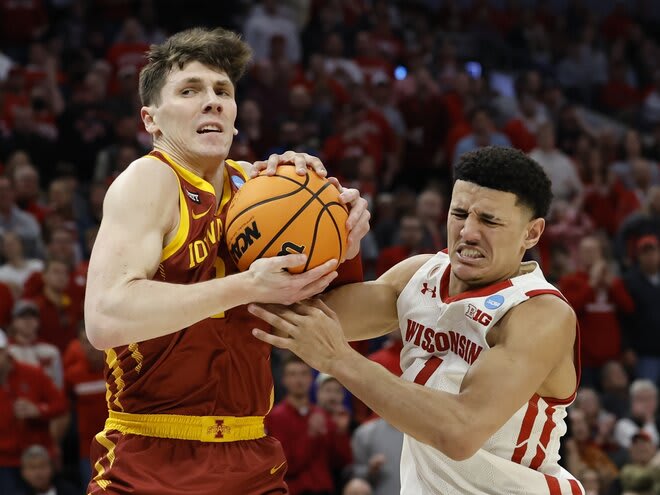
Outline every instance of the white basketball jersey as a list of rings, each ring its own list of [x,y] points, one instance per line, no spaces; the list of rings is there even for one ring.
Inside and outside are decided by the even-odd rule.
[[[550,293],[563,296],[545,280],[538,265],[533,262],[523,264],[523,275],[479,289],[448,297],[450,267],[448,254],[438,253],[417,271],[398,298],[397,307],[404,345],[401,355],[403,379],[458,395],[464,377],[473,362],[490,349],[486,341],[486,334],[512,307],[537,295]],[[456,462],[436,449],[405,434],[401,459],[401,493],[407,495],[461,495],[474,494],[513,495],[583,495],[584,490],[578,481],[558,464],[560,439],[566,431],[566,408],[575,397],[563,400],[540,397],[536,394],[469,459]]]

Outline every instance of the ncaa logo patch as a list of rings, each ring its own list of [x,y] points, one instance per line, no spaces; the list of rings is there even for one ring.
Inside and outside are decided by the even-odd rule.
[[[241,177],[236,175],[231,177],[232,183],[237,187],[235,188],[240,188],[244,183],[245,185],[245,180]]]
[[[498,309],[504,302],[505,298],[499,294],[495,294],[495,295],[490,296],[485,300],[484,305],[487,309],[492,309],[490,310]]]

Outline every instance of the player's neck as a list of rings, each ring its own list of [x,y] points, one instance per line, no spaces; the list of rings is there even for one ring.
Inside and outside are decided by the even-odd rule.
[[[165,154],[178,165],[199,177],[211,183],[219,176],[222,176],[222,172],[224,167],[224,159],[216,157],[192,157],[183,150],[177,149],[172,149],[159,143],[154,143],[154,149]]]
[[[517,268],[502,276],[492,280],[486,281],[477,281],[473,283],[467,282],[459,279],[450,271],[449,279],[448,296],[453,297],[469,291],[476,290],[496,284],[523,274],[527,273],[532,270],[527,269],[524,264],[520,264]]]

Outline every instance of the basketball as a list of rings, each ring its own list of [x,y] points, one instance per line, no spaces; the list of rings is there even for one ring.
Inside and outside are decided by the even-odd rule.
[[[306,254],[308,258],[304,265],[288,269],[293,273],[300,273],[315,267],[331,259],[341,260],[345,253],[347,240],[346,222],[348,215],[347,208],[340,202],[338,189],[331,183],[310,170],[306,175],[297,175],[294,165],[284,165],[277,168],[276,174],[272,176],[260,175],[246,182],[236,194],[229,205],[225,222],[225,238],[229,252],[240,271],[247,270],[255,259],[290,254]]]

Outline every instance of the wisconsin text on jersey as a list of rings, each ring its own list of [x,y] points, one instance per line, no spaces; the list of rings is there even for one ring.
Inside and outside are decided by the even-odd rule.
[[[429,353],[445,353],[450,350],[471,365],[476,359],[484,348],[466,337],[466,336],[452,330],[446,331],[437,330],[410,319],[408,319],[405,335],[405,342],[414,342],[414,345],[420,347]]]

